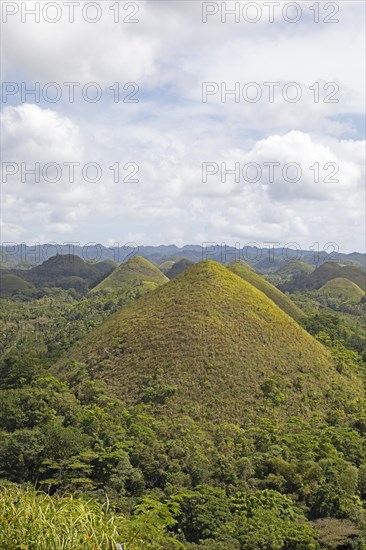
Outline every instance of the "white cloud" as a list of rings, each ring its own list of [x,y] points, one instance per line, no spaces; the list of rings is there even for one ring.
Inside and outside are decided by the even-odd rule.
[[[25,103],[16,107],[6,107],[2,114],[2,130],[3,145],[2,149],[3,155],[9,162],[13,159],[7,155],[14,155],[14,158],[23,162],[36,159],[39,161],[50,162],[54,159],[69,161],[76,156],[80,158],[83,153],[83,145],[78,127],[69,118],[60,116],[54,110],[41,108],[37,105]]]
[[[309,2],[299,2],[308,15],[299,25],[259,23],[254,25],[231,22],[223,25],[217,17],[202,25],[200,2],[162,2],[156,0],[140,3],[139,24],[115,24],[107,2],[103,3],[103,17],[101,23],[89,24],[76,17],[75,23],[21,23],[15,15],[4,27],[4,66],[7,79],[47,82],[94,81],[106,87],[116,82],[137,81],[141,88],[138,104],[114,104],[108,99],[96,104],[77,103],[7,105],[3,110],[3,161],[16,162],[101,163],[104,177],[95,184],[85,181],[78,170],[74,183],[69,182],[65,171],[58,183],[25,184],[17,177],[3,185],[4,238],[44,241],[70,239],[83,241],[139,240],[140,244],[214,240],[233,244],[239,240],[301,241],[302,245],[309,246],[315,241],[336,241],[345,249],[363,248],[364,186],[364,142],[358,139],[357,123],[364,110],[363,4],[359,2],[342,3],[339,23],[334,25],[314,24],[309,21]],[[277,175],[273,183],[236,183],[231,177],[223,184],[218,176],[203,184],[201,180],[201,165],[204,161],[234,163],[297,162],[304,173],[299,183],[292,183]],[[222,103],[219,94],[204,104],[201,100],[201,88],[204,81],[226,82],[229,88],[235,82],[258,82],[266,93],[263,82],[297,82],[304,92],[300,102],[292,104],[277,95],[274,105],[264,99],[255,104],[243,101]],[[139,164],[138,184],[114,182],[110,166],[117,162]],[[338,103],[315,103],[310,86],[318,80],[321,88],[328,82],[339,83]],[[322,181],[332,170],[322,171],[326,163],[339,164],[339,182]],[[311,167],[318,162],[322,182],[316,183]]]

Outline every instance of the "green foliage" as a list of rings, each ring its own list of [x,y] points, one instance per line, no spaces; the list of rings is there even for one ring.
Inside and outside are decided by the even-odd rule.
[[[305,274],[306,275],[311,273],[314,271],[314,267],[300,260],[292,260],[288,261],[275,272],[275,275],[283,281],[290,280],[296,276]]]
[[[265,490],[252,493],[239,492],[232,499],[232,507],[235,512],[246,517],[252,517],[255,513],[257,509],[269,510],[275,513],[279,518],[292,520],[301,518],[305,518],[299,509],[295,508],[294,503],[289,497],[273,490]]]
[[[4,357],[0,363],[0,381],[2,389],[8,389],[20,387],[31,383],[33,379],[38,378],[42,371],[38,363],[35,358],[28,356],[21,356],[15,353],[13,353]]]
[[[353,317],[340,315],[329,309],[328,311],[310,314],[304,319],[302,323],[305,328],[320,341],[326,345],[338,351],[338,354],[349,357],[352,362],[356,362],[360,359],[366,359],[366,338],[363,318],[357,314]],[[351,351],[356,352],[357,355],[352,356]]]
[[[311,293],[301,297],[310,314],[303,324],[317,342],[253,285],[211,261],[196,265],[167,284],[136,301],[146,289],[129,279],[121,291],[92,293],[83,297],[70,290],[44,289],[2,300],[4,358],[0,364],[0,478],[4,480],[0,495],[0,547],[32,549],[117,548],[117,542],[131,549],[281,550],[347,548],[360,550],[366,542],[366,405],[364,385],[366,371],[361,352],[363,342],[358,323],[362,316],[317,309]],[[57,370],[48,367],[66,350],[70,350],[58,365],[67,382],[52,376]],[[20,335],[19,322],[25,323]]]
[[[316,268],[313,272],[308,274],[304,273],[297,273],[290,279],[280,284],[280,288],[284,291],[293,292],[308,289],[320,289],[330,281],[344,279],[351,282],[364,292],[366,291],[366,280],[365,271],[361,267],[350,265],[342,266],[336,262],[328,261]],[[341,282],[342,292],[347,291],[344,283]],[[339,282],[335,284],[339,292]],[[346,288],[350,288],[348,284]]]
[[[336,308],[347,303],[359,303],[361,299],[365,294],[362,289],[350,280],[343,278],[334,278],[327,282],[324,286],[319,289],[318,294],[320,298],[325,298],[327,304],[331,307]]]
[[[190,542],[197,542],[202,539],[209,538],[215,535],[222,525],[230,519],[230,512],[229,501],[225,493],[222,489],[204,485],[199,485],[190,493],[179,495],[176,498],[180,505],[180,512],[178,520],[180,528],[183,532],[186,540]]]
[[[176,505],[161,503],[152,499],[146,499],[135,508],[133,517],[129,518],[114,512],[106,501],[103,505],[94,500],[87,501],[75,496],[51,497],[28,489],[23,490],[13,485],[0,486],[0,547],[9,550],[23,549],[34,550],[67,550],[71,549],[90,550],[101,548],[108,550],[117,550],[118,546],[140,550],[168,550],[184,547],[166,532],[175,522],[172,514],[177,512]]]
[[[159,502],[147,496],[140,504],[135,507],[133,516],[127,527],[126,543],[126,547],[135,547],[136,549],[167,550],[172,550],[175,548],[185,548],[180,542],[171,536],[167,535],[166,529],[171,528],[176,524],[176,520],[174,516],[178,514],[179,510],[179,506],[177,502],[169,502],[165,503]]]
[[[277,380],[274,378],[267,378],[261,385],[261,389],[264,395],[270,398],[274,404],[279,404],[285,402],[285,397],[284,393],[282,393],[279,380]]]
[[[305,523],[295,522],[289,519],[282,519],[274,511],[263,509],[259,509],[254,512],[252,516],[241,520],[241,524],[238,530],[238,536],[241,550],[318,550],[320,547],[316,539],[316,531],[311,527]]]
[[[2,309],[0,313],[0,326],[2,333],[2,338],[0,342],[0,349],[2,353],[9,353],[16,349],[22,356],[30,354],[48,362],[53,361],[87,334],[92,328],[96,327],[112,313],[118,310],[124,305],[133,301],[152,289],[129,281],[121,291],[93,294],[83,297],[73,294],[73,289],[67,291],[59,289],[36,290],[37,295],[26,299],[24,293],[11,300],[2,300]]]
[[[306,329],[311,334],[315,336],[320,333],[324,333],[328,335],[332,341],[341,339],[344,334],[339,317],[337,315],[330,313],[316,313],[312,315],[307,317],[303,320],[303,324]]]
[[[162,371],[157,371],[151,376],[146,378],[146,379],[143,383],[141,391],[141,401],[147,403],[159,404],[163,404],[177,391],[177,387],[165,384],[162,377]]]

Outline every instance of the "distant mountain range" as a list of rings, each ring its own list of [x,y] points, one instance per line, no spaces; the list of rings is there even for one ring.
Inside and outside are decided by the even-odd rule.
[[[327,261],[331,261],[366,268],[366,254],[355,252],[347,254],[338,252],[330,254],[324,251],[317,252],[313,250],[295,250],[291,248],[259,248],[255,246],[247,246],[243,248],[239,248],[211,243],[205,243],[205,245],[187,245],[180,247],[173,245],[147,246],[138,246],[132,243],[123,246],[107,247],[101,244],[91,244],[83,246],[70,244],[58,245],[47,243],[30,246],[23,244],[0,247],[0,260],[2,268],[20,267],[25,268],[40,264],[57,254],[74,254],[87,261],[92,260],[96,262],[107,260],[112,260],[119,264],[135,256],[139,255],[157,265],[170,261],[175,262],[183,258],[195,263],[208,259],[224,264],[237,260],[242,260],[253,266],[260,272],[272,272],[287,264],[291,261],[300,260],[305,263],[316,267]]]
[[[96,292],[132,291],[141,295],[150,290],[173,279],[199,262],[184,258],[175,261],[167,260],[157,265],[151,261],[139,255],[128,257],[119,265],[109,258],[98,262],[86,261],[78,255],[66,254],[56,254],[41,264],[24,266],[8,267],[0,270],[0,297],[8,297],[21,291],[33,295],[36,288],[49,288],[56,287],[84,293],[89,291]],[[301,312],[282,292],[296,292],[306,290],[318,290],[336,278],[336,282],[324,289],[326,295],[338,295],[344,291],[347,298],[351,290],[348,283],[355,284],[352,294],[357,303],[360,299],[359,292],[363,295],[366,290],[366,273],[360,264],[339,264],[333,261],[324,262],[315,269],[308,264],[294,260],[275,270],[266,270],[265,266],[260,270],[244,260],[236,260],[226,264],[229,270],[259,289],[292,317],[297,320],[301,318]]]

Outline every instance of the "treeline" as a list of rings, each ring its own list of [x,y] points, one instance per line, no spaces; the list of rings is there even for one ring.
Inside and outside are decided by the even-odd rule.
[[[159,400],[156,393],[142,393],[141,403],[127,409],[122,401],[106,397],[103,386],[91,381],[85,381],[85,365],[74,363],[72,380],[73,389],[53,377],[31,356],[8,354],[1,364],[0,421],[0,473],[3,480],[16,483],[17,487],[2,485],[3,522],[1,548],[42,548],[31,544],[44,521],[48,537],[55,537],[53,545],[44,548],[63,548],[63,525],[70,524],[66,535],[76,542],[81,535],[87,538],[75,548],[118,548],[115,544],[131,540],[132,548],[182,548],[243,549],[272,549],[363,548],[366,542],[364,501],[366,497],[366,403],[359,399],[347,403],[340,400],[324,422],[315,416],[311,424],[293,416],[284,423],[276,420],[274,398],[268,391],[269,413],[259,424],[242,427],[230,424],[205,425],[188,417],[168,418],[159,415]],[[9,541],[16,536],[24,546],[11,545]],[[67,514],[78,516],[78,522],[66,521]],[[31,529],[26,528],[25,518],[35,522]],[[109,512],[105,512],[106,497],[110,503]],[[19,506],[12,507],[13,495]],[[59,512],[64,520],[57,523]],[[91,526],[91,521],[99,525],[98,529]],[[99,516],[92,520],[89,513]]]

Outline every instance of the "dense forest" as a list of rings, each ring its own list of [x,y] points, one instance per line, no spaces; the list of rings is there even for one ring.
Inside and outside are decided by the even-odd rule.
[[[89,263],[74,255],[57,255],[36,266],[3,266],[1,279],[0,448],[0,548],[8,550],[95,549],[316,550],[360,550],[366,548],[366,335],[365,271],[359,262],[325,262],[316,267],[294,259],[268,268],[239,261],[224,265],[214,261],[162,257],[155,264],[138,256],[118,265],[110,260]]]

